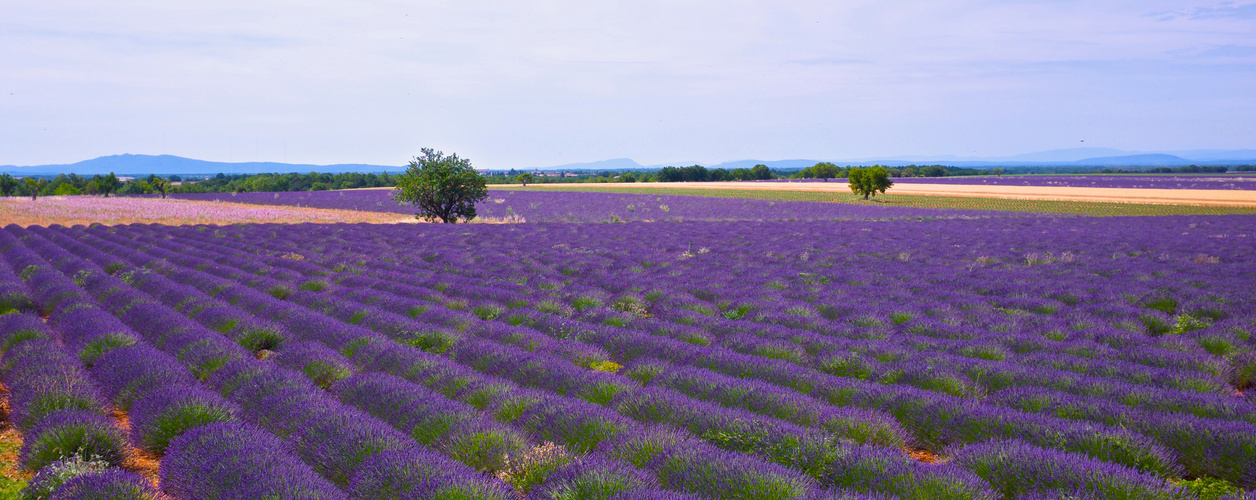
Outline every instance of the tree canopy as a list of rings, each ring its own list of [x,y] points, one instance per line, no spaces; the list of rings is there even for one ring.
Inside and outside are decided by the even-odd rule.
[[[802,178],[819,178],[827,182],[828,179],[834,178],[839,176],[841,172],[841,168],[830,162],[819,162],[812,166],[804,169],[799,173]]]
[[[0,174],[0,194],[6,197],[11,195],[15,190],[18,187],[19,181],[7,173]]]
[[[863,168],[856,167],[850,168],[848,175],[849,185],[852,192],[858,195],[863,195],[865,200],[879,192],[884,194],[887,189],[893,185],[885,168],[880,166],[875,166],[871,167]]]
[[[39,179],[31,177],[25,177],[23,180],[27,187],[28,192],[33,201],[37,199],[40,188],[48,182],[43,179]]]
[[[433,221],[438,219],[446,223],[456,223],[460,218],[468,222],[476,216],[475,204],[488,197],[484,178],[475,171],[469,160],[453,154],[448,156],[431,148],[422,148],[422,156],[416,157],[410,162],[406,172],[398,177],[393,199],[400,203],[410,204],[418,208],[417,218]]]

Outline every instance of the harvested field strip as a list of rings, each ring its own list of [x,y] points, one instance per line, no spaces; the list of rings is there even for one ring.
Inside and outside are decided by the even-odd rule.
[[[534,191],[584,191],[614,193],[670,195],[798,201],[809,201],[874,205],[878,206],[927,208],[951,210],[980,210],[1071,214],[1091,216],[1138,216],[1256,214],[1256,207],[1244,207],[1107,202],[1017,199],[984,197],[942,196],[915,194],[891,194],[879,195],[868,201],[848,192],[836,191],[768,190],[713,188],[707,189],[674,187],[664,184],[651,184],[638,187],[623,187],[624,185],[596,185],[564,184],[521,187],[517,185],[489,185],[490,190]]]
[[[103,198],[86,196],[53,196],[31,200],[27,198],[11,198],[0,200],[0,224],[12,223],[22,226],[59,224],[69,226],[80,224],[85,225],[96,223],[107,225],[142,223],[152,223],[172,225],[201,224],[269,223],[386,223],[413,222],[414,218],[386,213],[285,206],[263,206],[186,200],[128,197]]]

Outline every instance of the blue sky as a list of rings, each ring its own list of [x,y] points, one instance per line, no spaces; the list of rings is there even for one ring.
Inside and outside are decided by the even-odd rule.
[[[1145,151],[1209,148],[1256,148],[1256,2],[1124,0],[902,1],[651,1],[428,2],[219,0],[215,2],[0,0],[0,164],[66,163],[114,153],[171,154],[209,160],[403,164],[423,146],[461,154],[481,168],[531,167],[629,157],[643,164],[922,155],[998,156],[1083,145]]]

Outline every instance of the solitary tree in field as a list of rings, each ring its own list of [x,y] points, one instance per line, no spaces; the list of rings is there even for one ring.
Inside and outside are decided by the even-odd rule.
[[[38,179],[31,177],[24,177],[24,181],[31,196],[33,201],[37,200],[40,191],[47,182],[45,179]]]
[[[525,172],[517,176],[517,179],[521,182],[524,187],[526,187],[528,183],[533,181],[533,174]]]
[[[419,209],[415,217],[431,221],[438,219],[446,223],[456,223],[460,217],[468,222],[476,216],[475,204],[487,198],[486,182],[472,167],[470,161],[455,154],[447,156],[430,148],[422,148],[422,156],[411,161],[405,173],[398,177],[393,199],[398,202],[413,205]]]
[[[891,181],[885,168],[880,166],[872,166],[874,167],[862,168],[852,167],[848,175],[850,190],[857,195],[863,195],[865,200],[879,192],[884,194],[887,189],[893,185],[893,181]]]
[[[772,172],[766,165],[758,164],[753,167],[750,170],[751,179],[760,180],[768,180],[772,179]]]
[[[154,177],[149,184],[150,184],[152,188],[156,190],[161,194],[161,198],[164,199],[166,198],[166,191],[170,184],[169,180],[159,177]]]

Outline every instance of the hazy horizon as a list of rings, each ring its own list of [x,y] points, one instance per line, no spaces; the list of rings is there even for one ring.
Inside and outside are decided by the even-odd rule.
[[[685,162],[710,164],[750,158],[999,157],[1082,146],[1137,151],[1256,148],[1256,3],[1204,1],[1062,1],[828,2],[657,2],[551,2],[541,5],[451,2],[395,3],[374,1],[315,5],[268,1],[73,3],[55,0],[36,4],[10,3],[0,27],[0,165],[64,164],[119,153],[164,154],[222,162],[403,164],[423,146],[458,153],[482,168],[505,169],[631,158],[644,165]]]

